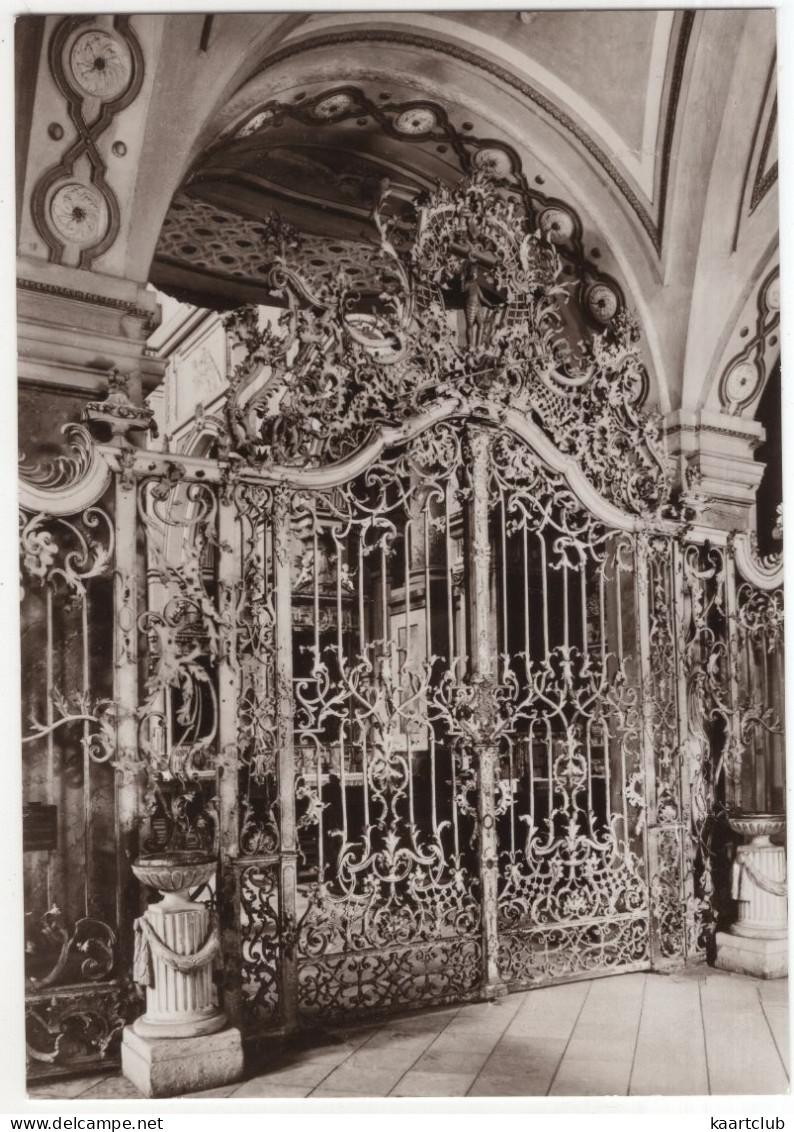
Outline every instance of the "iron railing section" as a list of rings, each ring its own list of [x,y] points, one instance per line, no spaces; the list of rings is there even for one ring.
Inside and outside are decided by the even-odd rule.
[[[64,790],[80,816],[67,837],[63,817],[41,891],[28,893],[30,911],[46,921],[53,961],[30,988],[32,1058],[46,1072],[110,1058],[130,1004],[122,983],[131,965],[131,924],[142,902],[127,862],[147,848],[202,845],[218,853],[223,966],[219,989],[230,1017],[250,1036],[325,1016],[492,996],[502,989],[677,962],[701,952],[716,922],[726,838],[722,816],[729,806],[773,807],[782,800],[782,601],[777,570],[756,562],[745,539],[662,521],[649,525],[575,492],[576,478],[541,457],[516,429],[446,418],[417,428],[340,468],[281,477],[215,460],[93,445],[73,478],[76,510],[60,494],[54,514],[27,507],[21,537],[27,596],[39,627],[30,639],[26,693],[34,709],[25,744],[31,802],[57,805]],[[64,772],[69,743],[77,751],[75,787]],[[58,635],[70,617],[76,649]],[[75,948],[85,964],[74,976]]]

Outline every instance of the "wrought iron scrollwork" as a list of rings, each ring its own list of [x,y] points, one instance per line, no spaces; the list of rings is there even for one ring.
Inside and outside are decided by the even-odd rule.
[[[249,864],[244,867],[240,875],[241,944],[241,978],[242,994],[249,1025],[252,1029],[269,1023],[275,1017],[279,1001],[278,991],[282,950],[278,876],[277,865]]]
[[[26,1048],[31,1079],[57,1072],[71,1072],[93,1068],[112,1061],[117,1052],[123,1028],[128,1019],[128,997],[123,987],[105,984],[97,986],[73,987],[57,990],[42,996],[29,996],[26,1006]]]
[[[339,462],[364,447],[378,428],[397,425],[448,402],[465,415],[485,404],[533,417],[563,453],[570,454],[599,493],[630,512],[659,517],[671,504],[669,473],[657,417],[641,408],[647,389],[636,321],[624,311],[611,320],[609,331],[587,336],[575,347],[567,339],[562,311],[567,295],[558,253],[548,233],[534,230],[521,202],[503,191],[487,170],[480,170],[452,189],[442,186],[418,201],[410,219],[389,216],[391,188],[385,186],[372,213],[379,239],[380,285],[376,307],[363,311],[360,292],[341,276],[316,292],[284,254],[277,254],[269,283],[288,300],[279,327],[264,322],[257,308],[242,308],[227,317],[226,326],[245,353],[232,378],[227,407],[229,445],[255,466],[307,467]],[[301,241],[275,216],[270,220],[282,248]],[[465,318],[461,334],[450,320],[449,296],[457,293]]]
[[[91,415],[119,422],[115,447],[101,449],[77,431],[75,456],[26,473],[28,495],[117,480],[114,505],[93,501],[75,513],[25,508],[20,529],[22,573],[49,649],[44,694],[33,698],[26,747],[56,766],[57,744],[67,738],[81,755],[85,804],[90,810],[92,774],[118,778],[126,803],[143,786],[143,811],[125,812],[125,846],[218,849],[226,996],[250,1034],[320,1016],[471,999],[503,982],[516,987],[682,959],[702,950],[717,920],[719,816],[761,779],[782,798],[781,722],[774,706],[781,678],[782,599],[765,568],[737,581],[734,541],[697,542],[672,494],[656,416],[643,410],[646,382],[637,327],[626,311],[574,344],[551,221],[538,229],[493,175],[480,170],[452,190],[441,187],[401,210],[385,185],[376,206],[378,298],[326,277],[313,287],[292,255],[299,237],[275,217],[263,225],[273,256],[269,283],[285,301],[278,318],[244,307],[226,321],[243,354],[230,383],[216,459],[144,453],[124,442],[127,427],[146,425],[149,411],[130,406],[123,380]],[[117,939],[86,887],[84,916],[52,908],[58,876],[47,869],[42,931],[31,937],[30,1055],[43,1065],[81,1064],[112,1049],[125,1011],[116,986]],[[51,658],[56,614],[78,619],[86,641],[95,596],[112,634],[116,694],[94,677],[86,644],[80,679],[57,680]]]
[[[60,909],[54,905],[44,915],[36,925],[26,931],[26,962],[28,970],[27,979],[31,989],[38,990],[72,981],[94,981],[106,979],[115,972],[117,936],[113,929],[101,921],[87,917],[79,918],[72,928],[68,927]]]

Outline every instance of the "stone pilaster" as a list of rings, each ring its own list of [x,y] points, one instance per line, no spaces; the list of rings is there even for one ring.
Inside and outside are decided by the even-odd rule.
[[[62,426],[79,422],[86,403],[106,396],[109,377],[114,371],[126,381],[130,401],[137,406],[161,381],[165,365],[146,353],[146,341],[161,317],[155,294],[141,284],[21,256],[17,262],[19,414],[20,451],[29,463],[63,445]]]
[[[697,521],[722,530],[745,530],[753,528],[756,492],[766,466],[754,458],[754,451],[764,440],[764,429],[758,422],[737,416],[700,410],[679,410],[666,417],[664,428],[668,452],[676,460],[681,487],[693,491],[703,499],[698,509]]]

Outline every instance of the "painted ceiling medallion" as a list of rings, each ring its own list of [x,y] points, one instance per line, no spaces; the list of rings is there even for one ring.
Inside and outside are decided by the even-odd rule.
[[[340,93],[330,95],[316,103],[312,110],[312,114],[318,119],[329,120],[350,112],[356,104],[350,94]]]
[[[778,312],[780,308],[779,283],[779,276],[775,275],[767,286],[764,297],[764,302],[766,307],[769,312]]]
[[[724,397],[731,407],[740,408],[749,402],[754,396],[759,383],[759,374],[755,366],[750,361],[744,360],[737,363],[727,374],[724,386]]]
[[[404,111],[396,117],[394,124],[395,129],[402,134],[411,135],[420,135],[428,133],[436,127],[438,119],[434,111],[428,107],[415,107]]]
[[[247,122],[238,132],[236,136],[242,138],[250,136],[259,130],[270,125],[274,117],[274,112],[269,109],[257,114]]]
[[[505,177],[510,176],[513,172],[513,163],[508,153],[500,148],[496,147],[483,147],[475,152],[473,159],[474,168],[494,176]]]
[[[609,324],[619,309],[619,299],[614,289],[605,283],[601,282],[595,284],[588,289],[585,299],[587,309],[592,318],[603,325]]]
[[[51,199],[49,208],[51,221],[58,234],[67,242],[81,246],[93,244],[99,238],[106,223],[106,204],[101,194],[91,186],[71,181],[59,188]]]
[[[556,244],[565,243],[574,237],[576,229],[575,221],[572,215],[561,207],[550,207],[542,211],[538,219],[540,230],[549,242]]]
[[[91,30],[79,35],[73,43],[69,57],[70,74],[76,85],[85,95],[99,98],[105,102],[114,101],[128,88],[132,78],[132,62],[129,50],[122,41],[104,30]]]

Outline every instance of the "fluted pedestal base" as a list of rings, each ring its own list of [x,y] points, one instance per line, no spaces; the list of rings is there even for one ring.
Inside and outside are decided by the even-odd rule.
[[[159,904],[150,905],[140,925],[149,947],[152,979],[146,990],[146,1013],[134,1023],[134,1030],[140,1036],[153,1039],[198,1037],[223,1030],[228,1020],[213,1002],[212,957],[201,960],[202,949],[206,950],[213,938],[210,934],[210,915],[206,906],[170,894]],[[183,971],[174,965],[183,961],[187,966]]]
[[[716,955],[715,966],[720,969],[766,979],[782,978],[788,975],[788,938],[755,938],[719,931],[716,935]]]
[[[124,1030],[121,1052],[123,1074],[147,1097],[170,1097],[200,1090],[218,1087],[241,1080],[243,1075],[243,1052],[240,1031],[234,1027],[200,1037],[155,1039],[140,1036],[131,1025]]]
[[[133,1024],[133,1029],[139,1036],[151,1039],[186,1038],[206,1035],[221,1031],[227,1024],[227,1016],[211,1006],[203,1017],[194,1012],[188,1021],[175,1021],[167,1019],[151,1022],[147,1016],[140,1017]]]
[[[769,833],[764,829],[758,832],[754,829],[751,843],[737,848],[732,880],[732,896],[737,901],[738,913],[737,921],[729,929],[716,935],[716,966],[721,969],[767,979],[785,977],[788,972],[787,886],[785,848],[770,843]],[[742,832],[751,832],[742,828],[742,824],[753,823],[753,818],[737,817],[732,824]],[[754,822],[760,826],[764,819],[756,818]],[[772,818],[765,823],[770,827]]]

